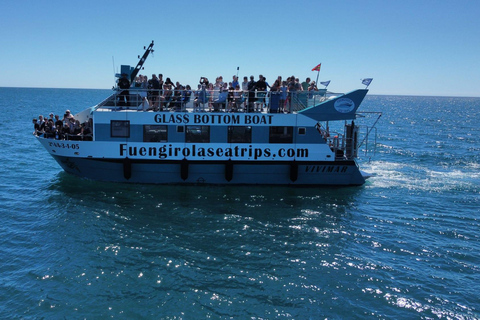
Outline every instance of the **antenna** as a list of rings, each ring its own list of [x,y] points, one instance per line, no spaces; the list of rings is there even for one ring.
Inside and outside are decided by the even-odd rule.
[[[112,56],[112,62],[113,68],[114,80],[116,78],[115,75],[115,67],[114,56]],[[115,83],[116,85],[116,80]]]

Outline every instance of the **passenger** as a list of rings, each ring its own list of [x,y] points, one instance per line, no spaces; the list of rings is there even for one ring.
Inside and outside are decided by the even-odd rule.
[[[70,110],[66,110],[64,115],[62,119],[62,122],[67,121],[69,121],[70,118],[74,118],[75,117],[71,114]]]
[[[280,90],[281,84],[278,79],[277,79],[271,87],[270,90],[272,92],[276,92]]]
[[[283,77],[279,76],[278,75],[277,80],[280,85],[278,86],[282,86],[281,85],[283,81],[282,82],[282,78]]]
[[[43,115],[39,115],[38,119],[40,120],[38,122],[39,126],[39,130],[42,134],[44,132],[45,128],[45,123]]]
[[[263,79],[265,82],[267,89],[271,89],[271,87],[267,81],[266,77],[263,77]]]
[[[139,77],[140,79],[140,84],[139,86],[141,90],[140,90],[139,94],[141,98],[140,105],[142,110],[145,111],[148,109],[149,105],[147,92],[148,86],[148,81],[147,76],[140,75]]]
[[[79,120],[75,120],[73,129],[73,131],[74,129],[73,134],[77,135],[81,133],[81,125]]]
[[[234,75],[232,78],[233,78],[232,83],[231,81],[231,86],[234,90],[237,86],[238,84],[239,86],[238,78],[239,77]]]
[[[198,111],[205,111],[205,103],[209,102],[208,101],[208,95],[207,90],[209,86],[209,83],[208,78],[204,77],[201,77],[199,83],[200,92],[198,92],[198,100],[199,108],[201,103],[201,110]]]
[[[301,85],[299,84],[298,77],[296,80],[295,76],[291,76],[288,80],[287,84],[288,90],[289,93],[287,98],[288,100],[288,106],[287,113],[291,113],[293,108],[292,109],[292,104],[296,104],[297,102],[297,91],[301,89]]]
[[[38,136],[38,135],[42,134],[40,132],[40,126],[37,119],[35,118],[34,117],[33,121],[32,121],[34,125],[34,129],[33,134]]]
[[[237,112],[240,110],[241,106],[244,101],[243,97],[243,93],[241,89],[240,90],[240,85],[237,84],[237,85],[234,91],[234,108],[233,112]]]
[[[53,120],[51,121],[55,122],[54,115],[55,114],[51,113],[49,115],[49,119],[47,120]]]
[[[233,82],[230,82],[227,91],[228,91],[227,96],[227,107],[226,111],[231,112],[233,112],[234,106],[234,91]],[[238,81],[236,85],[237,87],[238,85]]]
[[[244,76],[243,80],[244,80],[241,85],[242,85],[242,91],[247,92],[248,90],[248,77],[246,76]]]
[[[90,126],[90,121],[86,121],[82,126],[81,131],[78,135],[82,137],[80,138],[85,141],[92,141],[92,133],[93,133]]]
[[[224,85],[223,76],[220,76],[216,79],[218,79],[219,85],[221,87],[225,86]]]
[[[207,93],[208,100],[209,106],[209,111],[212,111],[213,109],[213,104],[214,88],[213,83],[209,83]]]
[[[60,122],[60,124],[55,126],[55,139],[59,140],[63,140],[64,139],[63,132],[63,122]]]
[[[309,91],[308,98],[311,99],[315,93],[315,91],[318,91],[318,89],[315,83],[315,81],[312,81],[308,88],[308,93]]]
[[[139,88],[141,85],[141,79],[144,77],[141,75],[139,75],[135,77],[134,82],[134,87]]]
[[[193,111],[195,112],[199,112],[200,110],[200,105],[199,98],[201,91],[202,86],[199,83],[197,86],[197,91],[196,89],[193,93],[194,97],[193,104]]]
[[[62,120],[59,119],[59,115],[55,115],[55,120],[54,124],[56,129],[61,128],[62,128],[63,124]]]
[[[309,89],[311,79],[308,76],[305,81],[306,82],[302,82],[301,84],[303,92],[304,91],[308,91],[308,87]]]
[[[51,120],[49,119],[45,127],[44,136],[45,138],[49,138],[51,139],[55,137],[55,131],[54,124],[53,120]]]
[[[149,90],[147,95],[149,102],[149,109],[153,109],[155,111],[159,110],[158,109],[159,103],[159,99],[160,83],[155,74],[152,74],[152,79],[148,80],[148,84],[147,86]]]
[[[64,140],[68,140],[69,138],[70,132],[69,121],[65,121],[62,129],[62,139]]]
[[[247,76],[244,76],[243,80],[244,80],[241,85],[241,88],[243,92],[244,108],[244,110],[247,110],[247,106],[248,88],[248,80]]]
[[[182,109],[182,110],[186,110],[186,106],[190,101],[192,93],[192,90],[190,85],[186,85],[184,90],[183,92]]]
[[[75,129],[75,119],[72,118],[71,117],[67,123],[69,128],[69,135],[74,133]]]
[[[177,80],[174,90],[172,98],[170,105],[170,107],[172,110],[179,111],[181,110],[181,105],[184,92],[184,88]]]
[[[250,76],[250,80],[248,83],[248,103],[247,112],[252,112],[254,111],[255,97],[256,82],[254,80],[254,75]]]
[[[123,106],[129,106],[130,104],[129,99],[130,101],[129,90],[130,86],[130,82],[127,78],[127,74],[123,73],[121,78],[118,81],[118,87],[122,90],[118,96],[118,105]]]
[[[162,91],[164,83],[163,76],[163,74],[158,74],[159,87],[160,89],[159,95],[162,96],[163,94],[163,89]]]
[[[288,90],[286,81],[283,81],[281,86],[279,89],[279,90],[281,93],[279,101],[279,105],[278,112],[283,114],[285,106],[286,103]]]
[[[210,93],[212,94],[211,98],[212,102],[212,107],[213,105],[214,109],[213,111],[219,111],[215,109],[219,106],[218,102],[221,90],[222,90],[223,86],[223,81],[221,81],[221,77],[217,77],[214,85],[213,86],[213,91]]]
[[[220,91],[218,95],[218,98],[213,101],[214,112],[218,112],[222,109],[225,108],[225,104],[227,99],[228,91],[225,86],[221,86],[223,87],[220,87]]]
[[[162,109],[164,109],[168,108],[172,99],[174,91],[174,85],[170,78],[167,77],[167,78],[163,86],[163,92],[162,101],[163,99],[162,105]]]
[[[259,79],[256,83],[257,98],[256,100],[255,107],[255,111],[258,112],[262,112],[264,107],[266,91],[267,89],[266,83],[264,78],[263,75],[259,75]]]

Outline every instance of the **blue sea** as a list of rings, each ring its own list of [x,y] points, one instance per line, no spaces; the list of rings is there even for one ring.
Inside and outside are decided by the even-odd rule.
[[[52,112],[62,115],[67,108],[76,113],[106,98],[110,90],[0,88],[0,150],[0,319],[401,319],[480,319],[480,98],[392,96],[368,96],[361,107],[363,111],[381,111],[375,157],[360,160],[361,169],[374,175],[364,186],[339,188],[241,187],[235,186],[195,187],[139,185],[94,182],[67,175],[32,136],[32,118]]]

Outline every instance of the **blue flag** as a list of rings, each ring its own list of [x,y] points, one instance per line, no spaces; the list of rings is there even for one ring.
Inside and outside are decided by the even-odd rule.
[[[320,84],[326,87],[329,85],[330,81],[329,79],[328,81],[320,82]]]
[[[374,79],[372,78],[364,78],[366,79],[362,79],[362,84],[367,86],[368,87],[372,81]]]

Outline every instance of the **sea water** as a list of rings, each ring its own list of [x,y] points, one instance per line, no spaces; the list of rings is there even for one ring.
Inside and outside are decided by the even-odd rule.
[[[33,137],[32,118],[52,112],[61,116],[69,108],[74,114],[105,99],[111,93],[106,90],[0,88],[0,253],[0,317],[23,319],[205,319],[376,319],[480,319],[480,128],[480,98],[384,96],[367,96],[361,107],[363,111],[381,111],[375,157],[361,155],[361,169],[374,175],[362,187],[320,188],[215,186],[209,187],[136,185],[94,182],[67,175]]]

